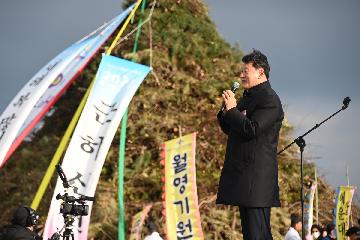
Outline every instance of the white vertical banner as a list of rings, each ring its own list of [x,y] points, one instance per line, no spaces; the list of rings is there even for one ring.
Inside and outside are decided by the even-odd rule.
[[[77,194],[89,196],[94,196],[101,170],[112,141],[124,113],[137,89],[150,70],[149,67],[111,56],[106,56],[104,54],[97,73],[95,82],[79,120],[62,163],[62,167],[70,183],[76,190]],[[61,229],[64,225],[64,220],[62,216],[59,212],[61,202],[54,197],[59,193],[63,196],[64,190],[61,180],[58,179],[45,226],[43,238],[46,239],[52,236],[53,233]],[[87,235],[90,218],[90,213],[86,217],[82,217],[81,221],[76,220],[74,223],[74,239],[87,239]],[[89,203],[90,212],[93,205]]]

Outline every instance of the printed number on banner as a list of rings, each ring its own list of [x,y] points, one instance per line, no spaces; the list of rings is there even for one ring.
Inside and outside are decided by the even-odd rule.
[[[113,74],[112,72],[108,71],[104,71],[104,72],[101,76],[102,81],[101,82],[105,83],[103,84],[108,84],[112,85],[117,86],[123,85],[129,81],[129,77],[125,74]]]

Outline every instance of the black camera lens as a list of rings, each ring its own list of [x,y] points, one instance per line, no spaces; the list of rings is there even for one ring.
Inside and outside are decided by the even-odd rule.
[[[74,203],[73,210],[73,215],[78,216],[86,216],[88,215],[89,207],[88,205],[75,205]]]
[[[63,203],[60,208],[60,213],[67,215],[80,216],[87,216],[89,212],[89,206],[87,205],[79,205],[74,203],[70,204],[68,203]]]

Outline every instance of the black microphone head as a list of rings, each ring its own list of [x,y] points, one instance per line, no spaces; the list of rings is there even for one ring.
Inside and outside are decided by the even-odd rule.
[[[349,105],[350,101],[351,101],[350,97],[346,97],[345,99],[344,97],[343,104],[345,105]]]
[[[234,82],[231,88],[231,91],[235,93],[235,92],[240,86],[241,85],[237,82]]]
[[[346,99],[345,97],[343,101],[343,105],[342,109],[346,109],[348,106],[351,100],[350,97],[346,97]]]

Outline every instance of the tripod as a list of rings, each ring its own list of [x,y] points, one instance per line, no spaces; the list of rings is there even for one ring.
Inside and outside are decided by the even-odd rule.
[[[74,224],[75,218],[72,216],[64,216],[65,225],[65,229],[63,235],[63,240],[74,240],[74,234],[72,228],[73,222]]]
[[[64,228],[64,231],[62,237],[63,240],[74,240],[74,234],[72,228],[74,227],[72,226],[75,220],[74,216],[72,216],[64,215],[64,220],[65,224],[63,228],[59,231],[54,233],[50,239],[48,240],[60,240],[61,235],[60,233]]]
[[[346,109],[351,101],[350,97],[346,97],[343,101],[343,105],[340,110],[337,111],[327,118],[321,122],[317,124],[312,128],[302,135],[293,140],[293,142],[292,142],[283,149],[277,153],[279,155],[286,150],[295,143],[296,143],[300,150],[300,154],[301,166],[300,171],[301,169],[301,209],[302,229],[302,239],[305,239],[304,218],[304,202],[303,175],[303,154],[306,144],[304,137],[311,132],[319,127],[328,120],[337,114],[341,111]]]
[[[67,228],[64,230],[63,239],[64,240],[74,240],[74,235],[71,228]]]

